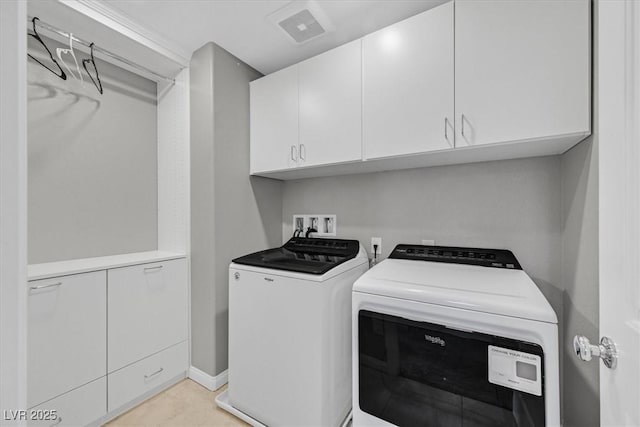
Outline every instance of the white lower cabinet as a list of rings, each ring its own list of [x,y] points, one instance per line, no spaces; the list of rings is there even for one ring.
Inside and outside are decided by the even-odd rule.
[[[188,344],[186,340],[180,343],[119,370],[108,375],[108,409],[110,413],[138,397],[143,395],[185,372],[188,360]]]
[[[76,427],[90,425],[99,425],[99,422],[106,413],[107,399],[106,400],[107,382],[106,377],[102,377],[83,386],[66,393],[33,408],[28,411],[28,426],[57,426],[59,427],[70,426]]]
[[[28,410],[26,415],[30,426],[71,426],[98,425],[117,415],[125,409],[167,386],[169,381],[185,375],[188,367],[188,283],[187,260],[183,257],[160,255],[154,258],[153,254],[142,253],[30,266],[30,273],[36,277],[28,283]]]
[[[106,271],[95,272],[31,281],[28,285],[28,407],[32,407],[106,375],[106,322]]]
[[[108,285],[108,372],[112,372],[187,339],[188,335],[187,320],[188,295],[187,282],[187,264],[185,258],[157,263],[145,264],[109,270]]]

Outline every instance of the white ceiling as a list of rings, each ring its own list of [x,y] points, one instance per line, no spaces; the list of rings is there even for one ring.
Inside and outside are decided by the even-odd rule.
[[[293,2],[284,0],[103,0],[103,4],[126,16],[149,31],[158,34],[181,50],[191,53],[208,42],[213,41],[262,73],[267,74],[323,52],[438,5],[447,0],[316,0],[315,2],[325,14],[335,29],[305,44],[297,45],[267,17],[271,14]],[[298,3],[304,0],[293,0]]]

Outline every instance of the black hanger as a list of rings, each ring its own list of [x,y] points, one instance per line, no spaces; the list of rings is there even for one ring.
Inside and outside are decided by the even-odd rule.
[[[84,68],[91,80],[98,90],[100,94],[103,94],[103,90],[96,64],[95,63],[94,56],[93,51],[94,53],[94,43],[92,42],[89,46],[91,50],[91,59],[83,59],[82,62]],[[87,63],[92,63],[96,76],[95,80],[87,68]]]
[[[52,62],[57,66],[60,73],[59,74],[48,66],[43,63],[30,54],[28,54],[29,57],[60,78],[66,81],[67,77],[63,70],[58,63],[54,58],[51,52],[37,32],[36,27],[36,21],[40,18],[34,17],[32,20],[34,34],[28,34],[33,37],[41,43],[46,50],[49,55]]]

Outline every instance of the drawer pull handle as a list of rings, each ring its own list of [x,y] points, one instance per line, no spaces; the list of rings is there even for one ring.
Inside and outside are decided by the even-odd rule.
[[[164,370],[161,366],[161,368],[154,372],[150,374],[146,375],[144,375],[145,380],[147,380],[160,374]]]
[[[45,285],[33,286],[29,288],[32,290],[36,290],[48,288],[61,286],[62,284],[62,282],[56,282],[58,283],[54,283]]]
[[[60,417],[58,417],[55,423],[51,424],[51,427],[55,426],[61,423],[62,422],[62,418]]]
[[[160,266],[148,267],[144,268],[144,272],[146,273],[147,272],[158,271],[162,269],[163,267],[163,265],[158,265]]]

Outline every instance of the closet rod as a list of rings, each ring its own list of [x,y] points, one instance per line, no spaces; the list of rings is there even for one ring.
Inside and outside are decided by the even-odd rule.
[[[170,77],[164,76],[153,71],[141,65],[135,63],[109,51],[99,47],[94,44],[94,52],[97,52],[123,63],[131,67],[152,75],[159,79],[175,84],[175,79]],[[42,21],[43,20],[38,19],[35,24],[41,28],[57,34],[67,39],[69,39],[70,34],[65,32],[58,28]],[[73,35],[73,41],[81,44],[87,47],[90,47],[90,42],[80,39]],[[30,29],[33,17],[28,18],[29,27]]]

